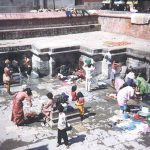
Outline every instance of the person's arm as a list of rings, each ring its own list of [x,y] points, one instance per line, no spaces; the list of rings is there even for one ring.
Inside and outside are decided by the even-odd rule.
[[[26,98],[28,102],[30,107],[32,107],[32,101],[31,96],[29,96]]]
[[[44,108],[49,110],[50,112],[52,109],[52,104],[53,104],[52,100],[47,101],[49,102],[44,106]]]

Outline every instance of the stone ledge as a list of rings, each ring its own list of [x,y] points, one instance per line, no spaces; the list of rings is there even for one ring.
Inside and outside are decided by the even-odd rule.
[[[98,24],[90,24],[86,25],[82,25],[70,26],[52,27],[38,28],[21,29],[13,30],[12,29],[10,30],[0,30],[0,38],[1,40],[10,39],[17,39],[30,38],[37,37],[52,36],[63,35],[70,34],[81,33],[88,32],[99,31],[101,26]]]

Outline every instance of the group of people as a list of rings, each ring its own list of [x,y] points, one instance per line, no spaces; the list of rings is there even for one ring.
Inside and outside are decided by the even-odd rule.
[[[22,63],[23,64],[19,65],[18,61],[14,60],[12,60],[12,62],[8,59],[5,60],[5,65],[3,75],[3,82],[5,89],[6,87],[6,91],[8,94],[12,94],[10,90],[10,88],[11,84],[15,82],[13,78],[13,73],[18,73],[22,74],[22,75],[27,77],[29,80],[29,78],[31,74],[32,69],[31,60],[25,55],[24,54]]]
[[[32,91],[31,89],[27,87],[23,87],[23,90],[18,92],[12,96],[12,112],[11,121],[12,121],[18,126],[26,125],[27,124],[27,120],[25,119],[25,115],[23,109],[23,101],[25,100],[27,101],[29,106],[32,107]],[[59,103],[58,107],[57,105],[57,111],[59,112],[58,123],[58,132],[57,147],[61,145],[61,140],[63,139],[65,144],[67,148],[69,147],[68,140],[67,132],[66,127],[68,123],[66,117],[64,107],[62,103]],[[44,123],[45,125],[49,120],[50,122],[50,117],[52,113],[52,111],[55,111],[56,106],[56,102],[54,97],[52,93],[50,92],[48,92],[46,96],[47,96],[47,100],[43,103],[41,111],[43,115]],[[77,87],[78,86],[74,85],[71,87],[70,96],[71,96],[70,99],[75,105],[77,109],[79,109],[81,120],[82,121],[84,117],[84,102],[85,104],[84,95],[83,96],[82,92],[75,92],[77,91]],[[68,102],[67,102],[68,104],[70,103]]]
[[[123,111],[124,112],[127,108],[127,104],[128,100],[132,97],[135,97],[141,100],[143,100],[144,95],[148,93],[149,91],[148,81],[143,77],[147,76],[142,72],[143,73],[138,73],[130,66],[128,69],[127,66],[121,64],[115,61],[112,61],[112,57],[110,52],[109,51],[106,57],[105,57],[108,63],[108,74],[111,81],[112,85],[116,90],[117,96],[118,105],[120,106],[121,111]]]

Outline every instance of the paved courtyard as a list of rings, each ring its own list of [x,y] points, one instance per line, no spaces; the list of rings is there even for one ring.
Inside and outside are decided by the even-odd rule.
[[[116,101],[107,97],[105,94],[115,92],[109,85],[107,89],[101,89],[95,90],[91,92],[86,92],[84,86],[84,81],[80,81],[76,83],[78,87],[77,91],[82,91],[85,97],[85,107],[87,107],[89,112],[83,122],[77,122],[72,125],[74,129],[73,132],[68,132],[69,136],[70,150],[75,150],[79,149],[83,150],[109,150],[113,149],[118,150],[124,150],[128,149],[133,150],[150,150],[150,145],[149,140],[150,136],[149,132],[145,134],[142,132],[138,132],[134,130],[122,130],[115,127],[109,126],[109,119],[116,114],[119,108]],[[12,96],[7,95],[4,91],[3,87],[0,87],[0,134],[0,150],[13,150],[11,149],[20,150],[63,150],[67,148],[63,145],[58,148],[56,147],[57,141],[57,130],[53,129],[49,127],[42,127],[40,122],[35,122],[26,126],[21,127],[17,127],[14,123],[10,121],[11,113],[11,108]],[[150,46],[150,41],[131,37],[123,35],[114,34],[100,31],[95,32],[70,35],[66,35],[50,37],[36,38],[28,39],[12,40],[8,40],[0,41],[0,47],[10,47],[22,45],[30,45],[34,44],[40,48],[51,47],[62,47],[76,45],[80,45],[88,48],[93,50],[98,49],[103,49],[107,48],[114,49],[128,48],[132,48],[136,50],[141,50],[149,52]],[[55,95],[64,92],[68,94],[71,89],[71,85],[54,78],[45,77],[45,78],[36,79],[32,79],[28,84],[33,91],[33,108],[38,112],[40,112],[40,107],[46,96],[45,95],[50,91]],[[21,84],[11,87],[12,92],[16,92],[22,90]],[[149,107],[147,104],[131,100],[129,104],[140,105],[145,105]],[[111,41],[112,42],[124,42],[127,44],[119,45],[112,45]]]
[[[78,87],[77,91],[82,91],[85,97],[85,107],[87,107],[89,112],[86,116],[83,122],[77,122],[72,124],[74,129],[72,132],[68,132],[70,146],[69,150],[75,150],[80,149],[91,150],[95,149],[96,150],[109,150],[113,149],[118,150],[124,150],[128,149],[133,150],[150,150],[150,145],[149,141],[150,133],[137,132],[134,130],[122,130],[115,127],[110,127],[108,119],[113,116],[114,116],[118,109],[117,101],[106,97],[106,93],[111,93],[115,91],[108,85],[108,89],[102,89],[94,90],[91,92],[86,92],[84,86],[84,81],[80,81],[76,83]],[[3,88],[0,88],[1,95],[0,96],[0,134],[1,132],[0,141],[0,149],[3,150],[13,150],[11,149],[20,150],[63,150],[67,148],[63,145],[58,148],[56,147],[57,141],[57,130],[53,129],[49,127],[42,127],[40,122],[34,122],[26,126],[18,127],[10,121],[11,111],[11,100],[12,96],[10,96],[5,93]],[[55,95],[64,92],[69,94],[71,87],[71,85],[57,79],[53,78],[46,77],[41,79],[33,79],[27,84],[33,89],[33,108],[40,112],[40,105],[43,101],[47,92],[50,91]],[[11,88],[13,92],[17,92],[23,88],[19,85]],[[147,105],[143,103],[138,103],[135,101],[130,101],[130,104],[143,105]]]

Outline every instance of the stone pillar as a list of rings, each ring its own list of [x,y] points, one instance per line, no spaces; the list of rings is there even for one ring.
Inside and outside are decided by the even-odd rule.
[[[50,68],[49,73],[50,76],[53,76],[55,72],[55,62],[56,62],[54,57],[51,56],[50,59],[49,64]]]
[[[44,8],[44,1],[42,0],[39,1],[40,8]]]
[[[33,70],[35,70],[39,75],[40,76],[44,76],[49,75],[50,71],[49,56],[48,54],[38,55],[33,54],[32,60],[32,64]]]
[[[101,70],[103,77],[105,77],[107,80],[108,76],[108,64],[105,58],[104,60],[103,58],[102,63],[101,67],[102,66],[101,68],[103,69]]]

